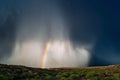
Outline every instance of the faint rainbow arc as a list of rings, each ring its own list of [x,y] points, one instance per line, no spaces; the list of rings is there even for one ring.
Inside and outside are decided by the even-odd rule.
[[[46,57],[48,49],[49,49],[50,41],[48,41],[45,45],[42,55],[41,63],[40,64],[40,68],[44,68]]]

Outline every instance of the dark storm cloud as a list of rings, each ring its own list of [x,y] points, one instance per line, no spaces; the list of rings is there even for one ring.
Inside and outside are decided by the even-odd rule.
[[[88,1],[84,0],[78,0],[74,1],[73,0],[69,1],[64,1],[64,6],[66,7],[65,11],[67,11],[67,15],[69,16],[69,21],[72,23],[68,24],[71,26],[71,37],[72,41],[77,42],[75,43],[89,44],[93,41],[94,42],[94,46],[91,53],[92,55],[91,61],[90,65],[99,65],[116,64],[120,64],[120,58],[119,60],[120,54],[120,36],[119,38],[120,32],[120,7],[119,5],[120,1],[116,0],[112,1],[114,0],[92,0]]]
[[[68,2],[69,1],[64,2],[65,9],[63,10],[67,11],[66,15],[68,16],[68,19],[70,23],[69,25],[71,28],[71,39],[74,41],[85,43],[85,44],[90,42],[96,38],[100,33],[102,28],[102,22],[103,22],[101,18],[102,14],[101,14],[97,11],[95,9],[96,6],[88,2],[81,1],[79,0],[73,1],[71,0],[71,3],[70,1]]]
[[[15,17],[11,15],[7,15],[7,17],[4,22],[1,23],[0,28],[0,58],[4,55],[10,55],[10,53],[12,50],[13,44],[14,46],[15,36]],[[2,20],[4,20],[3,18]]]
[[[11,56],[10,55],[11,53],[14,45],[15,37],[15,29],[17,17],[17,14],[13,6],[15,5],[13,4],[14,2],[7,0],[1,0],[0,3],[0,60],[5,57]]]
[[[119,38],[120,32],[120,9],[119,0],[88,0],[90,1],[84,0],[61,0],[60,3],[61,6],[66,19],[67,19],[69,27],[70,27],[70,33],[71,41],[72,41],[77,44],[94,44],[94,47],[93,47],[91,52],[92,56],[90,65],[97,65],[116,64],[120,64],[120,58],[119,60],[120,54],[120,36]],[[21,15],[25,13],[25,11],[21,11],[25,8],[29,8],[30,10],[29,6],[31,5],[31,2],[34,3],[34,0],[22,0],[19,1],[15,0],[1,0],[0,3],[1,4],[0,7],[0,58],[4,56],[2,55],[10,54],[11,51],[14,44],[15,38],[15,29],[16,21],[18,17],[18,15]],[[35,0],[36,1],[38,1],[38,5],[39,4],[39,0]],[[36,9],[39,10],[39,9],[40,8]]]

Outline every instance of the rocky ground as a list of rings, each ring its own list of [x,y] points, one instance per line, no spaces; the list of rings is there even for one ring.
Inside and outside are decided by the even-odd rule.
[[[106,66],[90,67],[73,68],[52,68],[48,69],[32,68],[23,66],[13,65],[8,65],[0,64],[0,80],[120,80],[120,65],[114,65]]]

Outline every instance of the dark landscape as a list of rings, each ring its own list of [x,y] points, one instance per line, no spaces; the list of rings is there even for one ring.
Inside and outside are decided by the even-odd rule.
[[[16,65],[10,65],[0,64],[0,80],[120,80],[120,65],[114,65],[104,66],[92,67],[88,67],[72,68],[45,68],[47,69],[34,68],[22,66]]]

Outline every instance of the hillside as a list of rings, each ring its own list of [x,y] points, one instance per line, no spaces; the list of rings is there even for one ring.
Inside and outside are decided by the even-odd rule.
[[[56,68],[48,69],[32,68],[23,66],[13,65],[8,65],[0,64],[0,80],[120,80],[120,65],[112,65],[108,66],[94,67],[89,67],[73,68]]]

